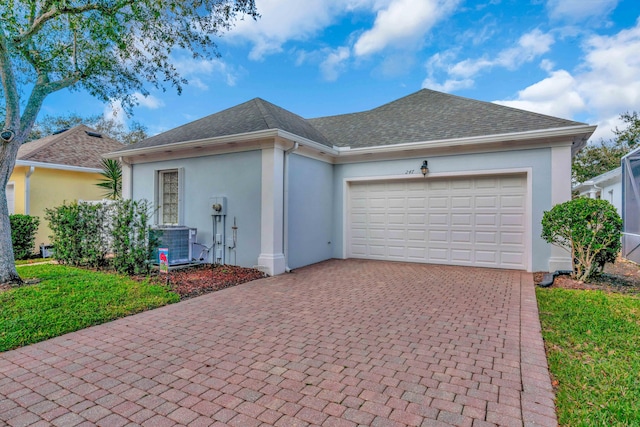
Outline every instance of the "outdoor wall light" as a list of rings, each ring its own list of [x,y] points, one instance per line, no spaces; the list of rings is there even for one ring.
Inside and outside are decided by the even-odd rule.
[[[427,160],[424,160],[420,168],[421,171],[424,177],[425,176],[426,178],[426,175],[429,171],[428,167],[428,163]]]

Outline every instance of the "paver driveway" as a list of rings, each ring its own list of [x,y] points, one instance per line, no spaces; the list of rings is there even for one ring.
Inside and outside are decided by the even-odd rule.
[[[532,274],[513,271],[354,260],[331,260],[285,275],[257,281],[70,334],[0,355],[0,422],[12,425],[135,425],[154,426],[175,425],[291,426],[314,425],[330,426],[533,425],[556,425],[553,399],[540,332]]]

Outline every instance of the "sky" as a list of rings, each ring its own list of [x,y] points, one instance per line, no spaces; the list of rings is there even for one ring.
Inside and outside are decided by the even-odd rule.
[[[126,117],[117,104],[106,105],[81,92],[67,90],[51,95],[45,102],[41,114],[58,115],[70,113],[115,115],[118,120],[141,122],[153,135],[258,97],[307,118],[335,115],[368,110],[425,88],[592,124],[599,126],[591,141],[613,138],[612,128],[625,126],[619,119],[620,113],[640,111],[640,0],[629,0],[255,0],[261,19],[238,20],[235,27],[217,40],[220,59],[196,61],[184,52],[173,52],[173,62],[190,83],[179,96],[172,87],[165,92],[153,90],[147,98],[140,96],[132,117]]]

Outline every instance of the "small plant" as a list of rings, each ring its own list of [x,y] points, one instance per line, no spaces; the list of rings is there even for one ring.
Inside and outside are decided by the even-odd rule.
[[[604,200],[585,198],[577,198],[555,206],[549,211],[545,211],[542,220],[542,238],[546,241],[569,251],[574,262],[573,269],[573,278],[583,281],[600,272],[606,262],[614,262],[621,245],[621,240],[622,221],[614,206]]]
[[[38,217],[19,214],[10,215],[11,237],[15,259],[22,260],[29,258],[33,255],[35,247],[35,234],[38,228],[40,221]]]
[[[107,199],[116,200],[121,198],[122,190],[122,166],[117,160],[111,159],[102,159],[101,165],[103,170],[99,173],[105,178],[98,183],[96,185],[106,190],[104,195]]]

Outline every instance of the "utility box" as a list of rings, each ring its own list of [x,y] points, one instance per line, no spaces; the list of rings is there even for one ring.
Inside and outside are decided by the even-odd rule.
[[[216,196],[210,198],[210,206],[212,211],[212,215],[217,216],[227,215],[227,198],[224,196]]]
[[[43,258],[49,258],[53,256],[53,245],[48,245],[42,244],[41,246],[40,244],[41,256]]]

